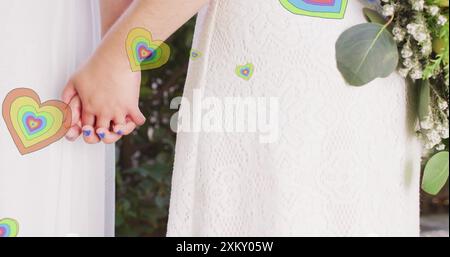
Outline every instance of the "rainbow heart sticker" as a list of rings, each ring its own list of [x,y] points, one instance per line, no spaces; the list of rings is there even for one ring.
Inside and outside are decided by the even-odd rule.
[[[42,130],[46,127],[46,119],[43,117],[36,117],[33,112],[28,112],[23,116],[22,123],[26,125],[25,126],[27,133],[28,134],[32,135]]]
[[[348,0],[280,0],[280,2],[286,9],[295,14],[316,17],[335,19],[340,19],[344,18]]]
[[[53,100],[41,104],[40,98],[33,90],[25,88],[17,88],[8,93],[3,103],[2,109],[3,117],[10,133],[20,153],[23,155],[39,150],[61,139],[67,132],[71,124],[71,112],[70,107],[61,101]]]
[[[196,60],[202,57],[202,53],[200,51],[193,49],[192,49],[190,53],[190,57],[192,60]]]
[[[248,63],[245,65],[238,65],[235,70],[236,75],[243,79],[247,81],[249,81],[253,75],[254,71],[254,66],[252,63]]]
[[[161,41],[153,41],[151,33],[147,30],[143,28],[133,28],[129,33],[127,37],[126,44],[126,48],[129,59],[130,65],[133,72],[144,70],[149,70],[158,68],[162,66],[168,62],[170,55],[170,47],[165,43]]]
[[[18,235],[19,229],[19,223],[15,220],[10,218],[6,218],[4,219],[0,219],[0,238],[11,237],[15,237]]]

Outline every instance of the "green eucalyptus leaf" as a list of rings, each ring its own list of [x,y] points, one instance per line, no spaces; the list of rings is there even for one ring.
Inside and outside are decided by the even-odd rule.
[[[425,167],[422,183],[422,189],[426,192],[432,195],[437,195],[442,188],[443,188],[447,181],[449,176],[449,151],[444,151],[436,154],[428,161]]]
[[[386,24],[386,21],[384,17],[378,12],[372,9],[368,8],[363,8],[363,13],[365,17],[368,22],[375,23],[383,25]]]
[[[426,119],[429,115],[430,97],[430,84],[429,80],[421,80],[419,83],[419,107],[418,105],[419,111],[418,109],[419,118],[421,121],[426,120]]]
[[[385,27],[379,24],[371,23],[367,23],[354,26],[347,30],[341,35],[336,43],[336,57],[338,69],[349,84],[355,86],[361,86],[366,84],[379,77],[383,78],[389,76],[396,68],[398,64],[399,58],[397,46],[391,34],[387,31]]]

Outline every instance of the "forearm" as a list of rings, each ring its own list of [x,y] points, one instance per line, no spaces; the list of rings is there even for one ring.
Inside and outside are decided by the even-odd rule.
[[[128,58],[126,53],[125,42],[129,31],[134,28],[141,27],[146,29],[151,32],[154,40],[164,41],[188,20],[197,13],[200,8],[208,2],[208,0],[135,0],[126,11],[107,33],[98,50],[97,54],[107,63],[127,62]]]
[[[101,31],[102,37],[103,37],[122,14],[123,14],[133,1],[134,0],[100,0],[101,27]]]

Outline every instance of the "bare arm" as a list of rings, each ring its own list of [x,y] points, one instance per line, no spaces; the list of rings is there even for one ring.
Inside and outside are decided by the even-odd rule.
[[[188,20],[197,13],[199,9],[210,0],[134,0],[125,12],[106,34],[104,39],[97,52],[99,58],[109,63],[119,63],[127,64],[128,60],[124,47],[124,43],[130,30],[137,27],[144,27],[152,33],[153,39],[164,41]]]
[[[134,0],[100,0],[101,27],[101,30],[102,38],[112,26],[118,19],[126,10],[130,5],[133,1]]]

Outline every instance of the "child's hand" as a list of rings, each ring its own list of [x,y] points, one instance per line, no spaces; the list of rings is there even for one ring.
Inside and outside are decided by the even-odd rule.
[[[81,102],[79,96],[75,95],[68,103],[71,109],[72,113],[72,120],[71,127],[66,134],[66,139],[73,142],[83,133],[83,137],[86,143],[90,144],[94,144],[99,143],[101,139],[95,134],[97,133],[90,132],[95,130],[91,127],[85,127],[83,131],[81,128]],[[109,136],[104,138],[102,142],[109,144],[114,143],[119,140],[120,140],[123,135],[127,135],[131,133],[136,127],[135,123],[127,119],[126,125],[124,131],[122,135],[115,134],[113,133],[109,133]]]
[[[99,138],[106,143],[117,140],[123,135],[130,133],[130,128],[135,126],[135,124],[141,125],[145,122],[145,118],[140,111],[138,107],[140,80],[140,73],[133,73],[128,66],[123,66],[119,64],[108,65],[107,63],[100,60],[99,55],[94,55],[88,63],[84,66],[71,78],[63,92],[63,101],[68,102],[72,102],[72,105],[76,105],[77,97],[81,100],[81,108],[74,106],[81,115],[81,123],[83,135],[88,143],[94,143],[98,142]]]
[[[80,120],[81,112],[80,114],[81,108],[81,103],[79,98],[77,95],[70,99],[70,102],[65,101],[70,107],[71,108],[72,116],[72,121],[70,129],[68,131],[65,136],[67,140],[74,142],[79,136],[81,133],[81,129],[80,124],[81,126]]]

